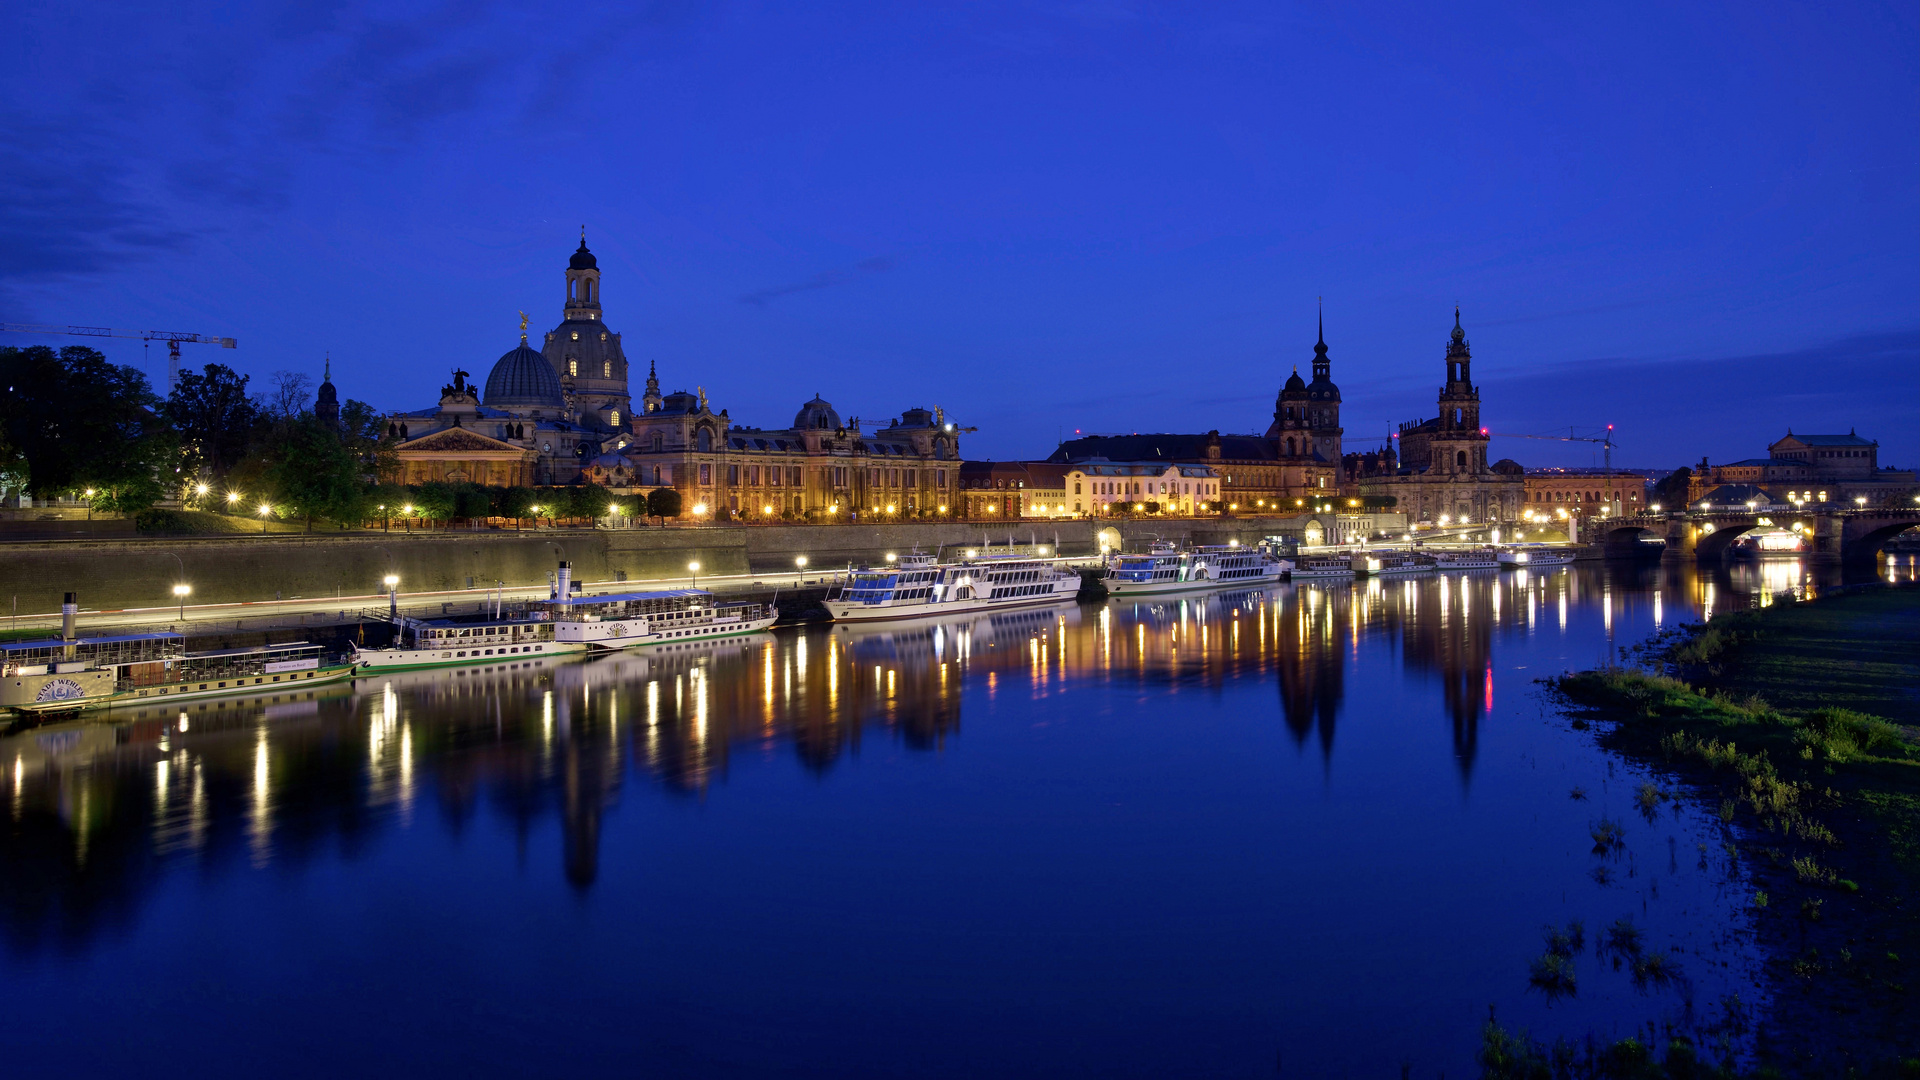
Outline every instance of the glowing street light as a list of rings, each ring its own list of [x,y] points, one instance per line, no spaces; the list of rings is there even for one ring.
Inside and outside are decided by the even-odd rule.
[[[269,504],[263,503],[258,507],[258,512],[261,516],[264,535],[267,530],[267,525],[268,519],[272,512],[272,508]]]
[[[697,574],[700,568],[700,563],[697,561],[693,561],[688,564],[688,568],[692,576],[693,587],[697,589]]]
[[[894,563],[897,558],[896,554],[892,552],[889,552],[885,554],[884,558],[887,563]]]
[[[707,513],[708,509],[707,505],[703,502],[698,502],[693,508],[694,515],[699,516],[703,516]]]
[[[798,570],[803,571],[808,563],[808,559],[805,555],[796,556],[795,563]]]
[[[209,486],[204,482],[196,484],[195,491],[196,496],[205,496],[209,490]]]
[[[383,579],[383,583],[389,592],[390,600],[390,618],[397,624],[398,620],[397,609],[397,585],[400,578],[394,574],[386,574]]]
[[[180,619],[184,622],[184,600],[191,592],[191,586],[185,583],[179,583],[172,587],[173,594],[178,600],[180,606],[179,615]]]
[[[229,491],[226,496],[226,500],[230,506],[240,501],[242,494],[236,491]]]

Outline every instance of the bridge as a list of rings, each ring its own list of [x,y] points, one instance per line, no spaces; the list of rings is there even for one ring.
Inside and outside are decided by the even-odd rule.
[[[1787,511],[1687,511],[1598,519],[1583,524],[1582,531],[1594,540],[1604,542],[1610,554],[1632,552],[1642,539],[1665,539],[1667,551],[1712,561],[1724,556],[1738,537],[1756,528],[1770,525],[1800,531],[1811,553],[1837,557],[1844,562],[1872,562],[1886,543],[1898,534],[1920,525],[1920,506],[1846,509],[1834,505]]]

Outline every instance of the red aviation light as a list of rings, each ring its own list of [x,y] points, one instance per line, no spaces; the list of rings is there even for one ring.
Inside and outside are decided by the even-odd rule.
[[[1489,429],[1482,427],[1480,430],[1480,434],[1483,436],[1489,436]]]

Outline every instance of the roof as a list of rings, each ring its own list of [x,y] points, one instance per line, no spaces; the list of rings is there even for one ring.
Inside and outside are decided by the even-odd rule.
[[[1775,501],[1769,494],[1760,488],[1752,485],[1722,485],[1705,494],[1698,502],[1714,505],[1728,505],[1739,504],[1751,501],[1771,506]]]
[[[1840,435],[1795,434],[1790,431],[1780,442],[1790,439],[1797,440],[1805,445],[1820,447],[1872,447],[1878,445],[1875,441],[1863,438],[1851,433]]]
[[[594,255],[588,249],[583,236],[578,249],[571,256],[569,262],[569,269],[597,269],[597,261]]]
[[[552,364],[540,353],[523,343],[501,356],[488,375],[483,401],[490,406],[518,405],[564,407],[564,398],[561,386]]]
[[[164,639],[175,641],[183,640],[182,634],[171,632],[152,632],[134,634],[79,638],[73,643],[77,646],[86,645],[102,645],[130,641]],[[22,651],[64,646],[69,643],[60,638],[29,641],[19,641],[0,644],[0,650],[9,651]]]
[[[1719,467],[1753,467],[1786,466],[1805,467],[1805,463],[1794,459],[1772,458],[1751,458],[1725,464]]]
[[[1046,460],[1061,463],[1076,463],[1096,458],[1132,462],[1156,461],[1205,463],[1213,460],[1208,453],[1208,446],[1216,439],[1221,461],[1270,461],[1278,459],[1278,447],[1273,439],[1252,435],[1176,434],[1161,433],[1108,436],[1089,436],[1064,442]]]

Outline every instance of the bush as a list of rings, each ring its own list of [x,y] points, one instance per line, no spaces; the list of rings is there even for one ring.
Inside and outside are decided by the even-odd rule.
[[[648,492],[646,496],[646,515],[661,519],[676,518],[682,513],[683,498],[677,490],[665,487],[660,487]]]
[[[154,508],[140,511],[134,517],[134,526],[137,533],[160,535],[184,535],[194,531],[190,524],[179,514],[170,510]]]

